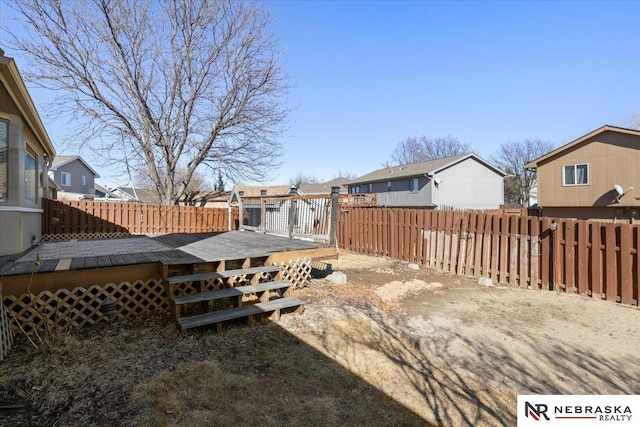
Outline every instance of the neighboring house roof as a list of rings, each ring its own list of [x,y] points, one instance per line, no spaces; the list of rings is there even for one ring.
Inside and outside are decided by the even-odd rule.
[[[340,187],[340,193],[347,193],[348,191],[346,186],[351,182],[351,179],[340,177],[323,183],[310,183],[300,184],[299,188],[300,192],[308,195],[315,194],[331,194],[331,188],[335,186]]]
[[[282,185],[260,186],[236,185],[233,190],[233,192],[239,195],[241,191],[243,192],[242,197],[260,197],[262,190],[266,190],[266,196],[278,196],[285,195],[289,194],[290,188],[293,186],[289,185]]]
[[[621,133],[636,136],[640,136],[640,131],[631,129],[607,125],[605,125],[583,136],[560,147],[528,163],[524,165],[524,168],[529,169],[533,169],[537,168],[539,164],[553,157],[560,155],[581,143],[599,134],[609,131]]]
[[[186,195],[182,195],[179,199],[179,203],[189,202],[190,203],[203,203],[217,201],[227,202],[231,191],[206,190],[201,190],[192,192]]]
[[[100,178],[100,175],[83,159],[79,156],[66,156],[63,155],[55,157],[49,170],[55,171],[59,168],[72,162],[77,160],[83,163],[93,174],[96,178]]]
[[[101,185],[97,183],[94,183],[94,188],[95,192],[100,192],[106,194],[112,195],[112,192],[108,188]]]
[[[475,159],[504,177],[505,173],[487,161],[475,154],[469,153],[421,162],[383,168],[369,173],[353,180],[349,185],[359,184],[363,183],[384,181],[419,176],[426,174],[434,174],[457,163],[459,163],[469,158]]]
[[[141,202],[155,203],[157,201],[157,197],[154,191],[150,189],[136,189],[129,187],[118,187],[112,190],[112,194],[118,195],[118,197],[130,200]]]

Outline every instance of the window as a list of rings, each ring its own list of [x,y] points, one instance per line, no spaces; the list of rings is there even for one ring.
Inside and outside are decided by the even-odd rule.
[[[355,186],[351,189],[352,194],[356,194],[360,193],[360,188],[359,186]]]
[[[25,181],[25,200],[34,202],[36,201],[37,183],[37,164],[35,156],[28,152],[26,152],[25,155],[24,173]]]
[[[85,175],[82,175],[81,179],[83,187],[84,186],[88,185],[85,183],[87,182],[86,177]]]
[[[373,185],[374,184],[370,183],[368,185],[368,193],[373,193]]]
[[[8,141],[8,123],[5,121],[0,121],[0,201],[7,200],[7,187],[8,173],[7,169],[8,161],[7,163]]]
[[[415,177],[417,178],[411,178],[409,184],[409,191],[412,192],[417,192],[419,187],[419,178]]]
[[[588,164],[577,164],[575,165],[565,165],[563,168],[563,185],[567,186],[580,185],[589,185],[589,171]]]
[[[263,190],[265,189],[261,190],[260,191],[260,195],[262,196],[266,196],[267,194],[267,190]]]
[[[244,196],[244,191],[241,190],[238,192],[239,196]]]
[[[61,172],[61,186],[67,186],[67,187],[71,186],[71,174],[66,172]]]
[[[391,181],[387,181],[387,191],[391,191],[392,187]]]

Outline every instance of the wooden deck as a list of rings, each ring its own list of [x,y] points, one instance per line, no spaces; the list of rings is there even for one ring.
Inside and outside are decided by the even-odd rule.
[[[246,231],[230,231],[232,232],[190,234],[182,233],[153,236],[131,236],[112,239],[76,240],[57,242],[44,242],[20,255],[0,258],[0,275],[3,279],[5,294],[24,289],[29,277],[34,273],[40,276],[33,283],[34,290],[59,288],[66,279],[70,285],[83,286],[86,281],[92,284],[124,281],[147,280],[146,276],[165,277],[168,266],[209,263],[220,261],[263,257],[275,262],[307,256],[312,259],[337,257],[336,248],[313,242]],[[68,273],[63,279],[61,274]]]

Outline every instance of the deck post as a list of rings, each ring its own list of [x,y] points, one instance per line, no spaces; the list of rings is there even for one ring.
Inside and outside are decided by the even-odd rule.
[[[338,215],[339,203],[339,197],[340,187],[336,186],[331,187],[331,203],[330,221],[329,234],[329,245],[334,247],[337,243]]]

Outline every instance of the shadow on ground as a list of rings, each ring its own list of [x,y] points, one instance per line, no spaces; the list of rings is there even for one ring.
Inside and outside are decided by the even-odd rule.
[[[425,426],[430,424],[413,412],[275,324],[266,324],[251,328],[233,326],[221,335],[206,330],[178,334],[174,325],[164,319],[148,319],[134,322],[120,322],[111,328],[102,325],[57,338],[52,354],[35,353],[20,337],[16,347],[2,366],[0,377],[0,401],[19,400],[27,406],[21,409],[0,410],[0,426],[184,426],[243,425],[288,426],[390,426]]]
[[[507,326],[496,325],[493,332],[495,339],[483,341],[473,340],[452,330],[434,337],[416,335],[411,329],[383,313],[372,311],[365,316],[361,310],[349,323],[337,322],[322,336],[323,349],[353,372],[366,372],[361,356],[368,353],[381,355],[397,368],[396,375],[414,390],[402,400],[425,418],[449,426],[512,426],[516,424],[516,394],[640,394],[640,369],[636,361],[623,357],[613,360],[603,360],[596,351],[562,343],[540,342]],[[504,337],[515,338],[519,344],[514,347],[505,343]],[[350,323],[356,321],[361,332],[355,337]],[[378,383],[375,377],[365,375],[373,384]],[[379,382],[378,387],[384,389],[384,382]],[[534,359],[525,355],[535,354]]]

